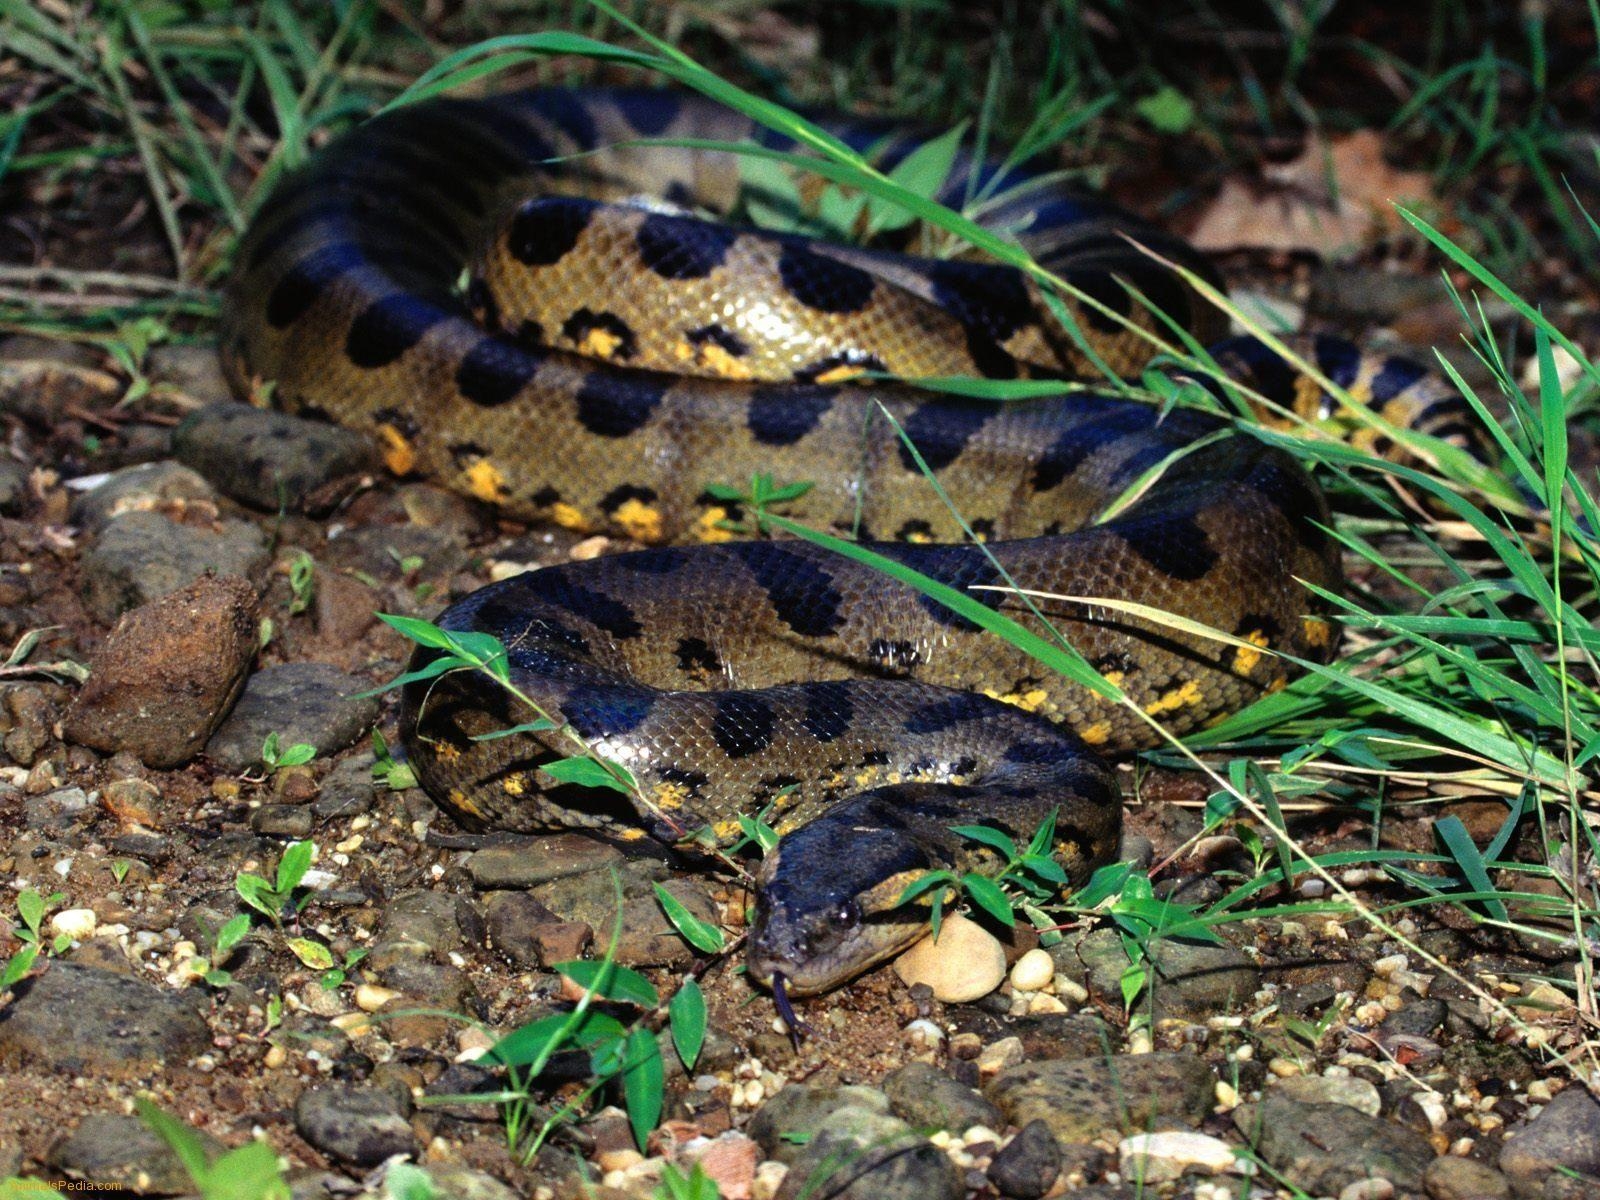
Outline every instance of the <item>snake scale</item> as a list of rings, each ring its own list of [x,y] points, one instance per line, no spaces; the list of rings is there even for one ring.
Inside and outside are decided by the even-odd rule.
[[[516,685],[638,780],[644,804],[554,781],[538,767],[571,748],[554,732],[479,739],[530,715],[483,676],[458,671],[406,690],[403,737],[422,785],[468,826],[524,830],[561,826],[672,838],[707,829],[724,845],[739,836],[738,816],[770,807],[783,838],[761,867],[749,973],[782,995],[823,992],[911,943],[926,929],[926,909],[895,903],[906,882],[930,868],[982,866],[983,849],[951,833],[952,823],[983,821],[1022,839],[1055,813],[1057,857],[1075,883],[1117,852],[1121,805],[1106,758],[1151,744],[1147,722],[1042,667],[963,617],[876,571],[800,540],[735,540],[753,515],[724,489],[759,473],[812,486],[784,511],[809,524],[854,532],[882,553],[1041,631],[1043,616],[1138,707],[1177,734],[1214,721],[1287,682],[1279,652],[1318,660],[1332,653],[1332,624],[1300,581],[1338,586],[1323,495],[1289,457],[1206,416],[1083,391],[1004,406],[855,375],[1085,376],[1096,360],[1135,374],[1148,356],[1141,339],[1094,307],[1067,302],[1068,329],[1019,272],[987,261],[918,259],[708,221],[742,200],[737,157],[724,151],[638,144],[643,137],[787,143],[710,102],[653,91],[550,91],[399,107],[338,140],[276,189],[242,242],[224,306],[223,360],[240,391],[274,380],[277,403],[372,433],[395,472],[430,475],[520,518],[659,545],[516,576],[460,599],[439,624],[503,639]],[[1171,270],[1131,246],[1129,237],[1211,280],[1214,272],[1183,242],[1043,178],[963,159],[940,200],[1004,192],[981,216],[1113,313],[1148,322],[1123,280],[1203,340],[1222,331]],[[1315,341],[1317,365],[1393,419],[1448,437],[1460,411],[1406,361],[1363,357],[1342,341]],[[1236,635],[1226,646],[1104,606],[1038,598],[1036,614],[996,586],[1008,580],[1042,594],[1136,601]],[[839,118],[826,126],[847,144],[902,159],[917,139],[880,122]],[[1329,402],[1248,345],[1234,355],[1301,412]],[[983,545],[967,540],[894,428],[901,427]],[[1108,518],[1106,506],[1160,464],[1159,477]]]

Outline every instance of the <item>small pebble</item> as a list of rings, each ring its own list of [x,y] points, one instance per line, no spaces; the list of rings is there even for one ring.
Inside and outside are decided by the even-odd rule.
[[[979,999],[995,990],[1005,977],[1005,956],[1002,944],[985,928],[957,914],[944,918],[937,941],[931,936],[920,941],[899,957],[894,964],[895,972],[908,987],[922,982],[929,986],[935,998],[945,1003],[962,1003]]]
[[[1142,1181],[1149,1184],[1175,1180],[1191,1169],[1212,1175],[1234,1170],[1238,1162],[1228,1144],[1215,1137],[1188,1131],[1164,1131],[1139,1134],[1124,1138],[1118,1147],[1120,1167],[1125,1179]]]
[[[61,910],[50,918],[50,927],[57,936],[63,935],[74,940],[83,940],[92,936],[97,928],[97,916],[92,908],[73,908]]]
[[[1000,1039],[984,1048],[977,1057],[977,1065],[980,1077],[991,1078],[1007,1068],[1022,1063],[1025,1058],[1025,1050],[1020,1038],[1012,1036]]]
[[[385,1004],[398,997],[400,993],[391,989],[368,983],[362,983],[355,989],[354,998],[357,1007],[366,1013],[374,1013],[383,1008]]]
[[[1052,984],[1055,976],[1055,964],[1049,953],[1041,948],[1034,948],[1021,956],[1013,966],[1010,973],[1010,980],[1013,988],[1023,991],[1041,991]]]
[[[1391,1200],[1395,1195],[1395,1186],[1386,1179],[1374,1178],[1352,1182],[1339,1193],[1339,1200]]]

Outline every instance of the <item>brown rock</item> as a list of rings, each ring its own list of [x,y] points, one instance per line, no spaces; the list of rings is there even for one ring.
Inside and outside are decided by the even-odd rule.
[[[163,769],[178,766],[195,757],[237,698],[257,647],[257,596],[253,587],[241,576],[206,577],[124,615],[93,657],[88,680],[69,709],[63,730],[66,740],[107,752],[130,751],[149,767]]]

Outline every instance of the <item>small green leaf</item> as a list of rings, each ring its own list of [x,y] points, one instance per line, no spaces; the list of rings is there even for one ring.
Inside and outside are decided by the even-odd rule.
[[[681,901],[659,883],[654,883],[654,890],[658,900],[669,919],[685,939],[694,947],[704,953],[714,953],[720,950],[724,943],[722,931],[694,915]]]
[[[269,1143],[260,1139],[253,1139],[241,1146],[224,1153],[210,1167],[202,1189],[207,1200],[288,1200],[291,1190],[283,1177],[277,1153]]]
[[[753,817],[741,814],[737,819],[739,827],[744,836],[756,845],[763,856],[767,855],[777,846],[779,839],[777,832],[761,817]]]
[[[136,1113],[141,1121],[167,1144],[195,1184],[202,1187],[206,1182],[210,1167],[203,1143],[197,1133],[182,1121],[165,1112],[144,1096],[137,1096],[135,1100]]]
[[[278,912],[273,902],[275,895],[271,884],[265,879],[252,873],[242,872],[236,876],[235,883],[236,890],[244,902],[275,922],[278,920]]]
[[[40,893],[30,888],[22,891],[17,900],[17,910],[24,924],[29,930],[37,932],[40,927],[45,909],[45,902]]]
[[[225,960],[229,953],[239,942],[249,930],[251,922],[248,914],[240,913],[228,921],[217,933],[214,943],[214,957],[219,961]]]
[[[316,750],[313,745],[306,743],[296,743],[283,750],[277,760],[277,767],[291,767],[305,765],[311,762],[316,756]]]
[[[28,974],[38,957],[39,949],[38,944],[26,944],[6,962],[4,970],[0,970],[0,992],[8,990]]]
[[[627,1039],[621,1076],[628,1115],[637,1144],[642,1151],[662,1112],[664,1092],[664,1066],[658,1042],[649,1030],[641,1026],[633,1030]]]
[[[532,721],[471,736],[474,742],[485,742],[517,735],[541,733],[559,728],[558,723],[546,718],[539,718]]]
[[[315,848],[313,842],[306,840],[291,843],[284,851],[278,864],[276,890],[279,896],[286,898],[299,886],[310,866]]]
[[[975,873],[968,873],[961,878],[962,887],[973,902],[998,921],[1009,927],[1015,923],[1015,915],[1012,905],[999,886],[991,879]]]
[[[306,937],[290,937],[285,940],[289,949],[302,963],[313,970],[326,971],[334,967],[335,961],[330,950],[322,943]]]
[[[630,796],[634,786],[631,774],[619,764],[611,763],[603,764],[585,756],[576,756],[555,760],[542,766],[541,770],[558,782],[590,787],[610,789]]]
[[[389,1200],[436,1200],[437,1196],[433,1183],[425,1170],[412,1164],[396,1162],[390,1166],[384,1176],[384,1186]]]
[[[653,985],[639,973],[609,960],[575,960],[554,965],[554,969],[580,986],[606,999],[626,1001],[649,1009],[659,1004],[659,994]]]
[[[1490,897],[1481,902],[1494,919],[1503,922],[1510,920],[1505,905],[1497,896],[1486,865],[1477,847],[1460,818],[1451,814],[1434,821],[1434,830],[1440,841],[1455,862],[1472,891]]]
[[[1014,840],[1003,832],[990,826],[982,825],[951,825],[951,831],[963,837],[997,850],[1008,863],[1019,855]]]
[[[956,883],[956,877],[953,872],[946,870],[938,870],[928,872],[907,885],[896,900],[896,905],[902,905],[934,889],[940,889],[941,896],[944,889]]]
[[[1168,85],[1134,103],[1134,110],[1160,133],[1181,134],[1191,130],[1195,121],[1195,109],[1193,104],[1184,94],[1174,87]]]
[[[450,651],[454,648],[449,634],[430,622],[416,618],[393,614],[377,613],[378,618],[418,645],[439,650]]]
[[[684,980],[669,1004],[668,1013],[673,1044],[686,1069],[693,1072],[704,1042],[707,1025],[707,1008],[703,993],[697,981],[691,977]]]
[[[504,1066],[532,1066],[547,1061],[552,1054],[568,1045],[588,1048],[605,1039],[619,1037],[624,1026],[608,1014],[589,1009],[581,1014],[558,1012],[539,1019],[512,1031],[494,1045],[487,1055]]]

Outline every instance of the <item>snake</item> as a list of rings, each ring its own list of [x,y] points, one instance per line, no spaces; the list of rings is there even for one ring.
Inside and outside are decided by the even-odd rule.
[[[400,715],[403,742],[420,784],[465,827],[526,832],[559,828],[732,847],[764,821],[781,836],[757,868],[748,975],[786,1000],[833,989],[927,934],[929,897],[902,904],[907,885],[934,870],[996,872],[1002,855],[957,828],[981,823],[1021,844],[1042,830],[1071,885],[1116,858],[1123,816],[1113,760],[1212,723],[1287,685],[1295,661],[1328,660],[1337,635],[1324,595],[1340,585],[1325,496],[1289,454],[1196,407],[1161,407],[1083,383],[1005,404],[919,379],[1074,380],[1139,375],[1156,332],[1215,342],[1226,330],[1193,281],[1221,286],[1216,270],[1187,243],[1038,169],[958,152],[935,199],[967,208],[1071,287],[1058,293],[993,257],[923,255],[892,229],[854,246],[806,228],[829,203],[862,225],[863,204],[750,172],[730,145],[793,150],[786,138],[706,98],[650,89],[548,90],[400,105],[340,136],[275,187],[240,242],[223,304],[221,358],[235,390],[369,433],[393,473],[426,476],[495,507],[505,518],[626,539],[644,548],[548,566],[485,585],[447,607],[436,623],[449,636],[492,635],[505,649],[503,676],[438,669],[440,649],[418,647]],[[1462,407],[1417,364],[1314,336],[1305,351],[1322,373],[1391,421],[1446,439],[1462,436]],[[1257,342],[1233,338],[1215,352],[1297,413],[1327,416],[1334,401]],[[955,591],[1092,666],[1109,687],[1078,683],[934,596],[919,578]],[[925,144],[921,132],[878,119],[830,115],[818,128],[891,171]],[[857,558],[805,538],[757,536],[776,508],[793,521],[855,539]],[[574,758],[574,736],[627,787],[592,788],[556,761]],[[792,218],[786,232],[753,225],[761,206]]]

